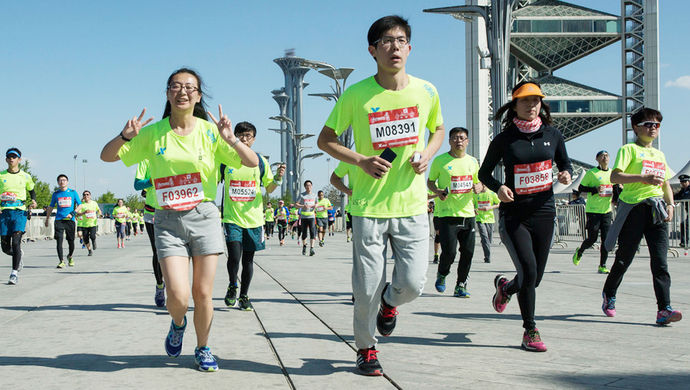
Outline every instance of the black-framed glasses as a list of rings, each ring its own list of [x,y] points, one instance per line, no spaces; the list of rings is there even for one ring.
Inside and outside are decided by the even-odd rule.
[[[454,136],[449,139],[452,141],[458,141],[458,140],[463,142],[468,140],[468,138],[467,137],[459,136]]]
[[[199,90],[199,88],[193,85],[189,84],[183,84],[176,82],[172,83],[168,85],[168,90],[172,91],[173,92],[179,92],[183,87],[188,94],[194,93],[194,92]]]
[[[374,45],[377,45],[379,42],[385,48],[390,48],[393,44],[395,41],[398,45],[398,46],[402,47],[408,44],[409,42],[408,38],[404,36],[395,37],[391,36],[385,36],[381,38],[374,42]]]
[[[646,127],[646,128],[650,129],[654,127],[656,128],[660,128],[661,123],[660,122],[652,121],[643,121],[645,122],[638,123],[638,126]]]
[[[254,138],[254,135],[251,133],[248,132],[244,133],[236,134],[236,137],[239,139],[250,140]]]

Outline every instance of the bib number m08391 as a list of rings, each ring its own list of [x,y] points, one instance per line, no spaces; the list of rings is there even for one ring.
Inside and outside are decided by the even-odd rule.
[[[417,108],[413,106],[405,108],[369,113],[370,133],[374,150],[417,144],[419,139],[419,116]]]

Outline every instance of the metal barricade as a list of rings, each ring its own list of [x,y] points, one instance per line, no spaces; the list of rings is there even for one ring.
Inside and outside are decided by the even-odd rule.
[[[586,220],[585,205],[578,204],[574,205],[556,205],[556,215],[554,239],[554,245],[558,245],[564,248],[568,246],[567,241],[580,243],[584,240],[586,233]]]
[[[690,205],[690,200],[682,200],[673,202],[675,205],[672,219],[669,223],[668,229],[669,233],[669,252],[673,257],[678,257],[682,254],[688,257],[688,247],[690,235],[688,228]]]

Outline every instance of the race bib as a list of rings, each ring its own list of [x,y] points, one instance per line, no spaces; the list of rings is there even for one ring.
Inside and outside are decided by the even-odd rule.
[[[318,205],[316,208],[317,213],[318,212],[321,212],[326,211],[326,207],[322,205]]]
[[[68,208],[72,206],[72,198],[70,197],[59,197],[57,201],[57,203],[58,207],[63,208]]]
[[[286,220],[287,217],[285,211],[283,210],[281,210],[277,216],[277,219],[282,221]]]
[[[178,211],[183,211],[192,209],[204,200],[204,193],[199,171],[194,173],[184,174],[155,179],[154,184],[157,200],[160,206],[165,209],[170,209]]]
[[[370,132],[374,150],[417,144],[419,137],[419,114],[416,106],[399,109],[369,113]]]
[[[527,164],[516,164],[514,167],[514,178],[516,193],[520,195],[532,194],[545,191],[551,188],[553,183],[552,174],[552,163],[550,159],[545,161]]]
[[[254,180],[248,181],[235,180],[231,180],[229,184],[229,196],[233,201],[244,202],[248,202],[253,201],[256,197],[256,183]]]
[[[88,211],[85,213],[85,217],[88,219],[94,219],[98,216],[97,215],[96,211]]]
[[[665,168],[665,164],[662,162],[658,162],[646,160],[643,160],[642,164],[642,168],[641,175],[652,174],[665,180],[665,175],[666,173]]]
[[[15,202],[17,199],[17,194],[10,192],[5,192],[1,194],[0,195],[0,201],[5,202]]]
[[[314,199],[305,199],[305,209],[308,211],[310,211],[314,209],[316,202],[316,200]]]
[[[473,185],[472,180],[472,175],[465,175],[463,176],[452,176],[451,179],[450,192],[453,194],[460,194],[469,193],[471,190]]]
[[[491,206],[491,202],[489,201],[478,201],[478,208],[487,208]]]
[[[600,185],[598,188],[598,193],[600,197],[612,197],[613,193],[613,186],[610,184],[603,184],[605,185]]]

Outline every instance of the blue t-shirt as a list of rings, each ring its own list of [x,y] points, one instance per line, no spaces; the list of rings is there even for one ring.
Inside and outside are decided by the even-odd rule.
[[[68,189],[64,191],[57,191],[53,193],[51,198],[50,207],[57,208],[55,220],[63,220],[67,219],[67,216],[71,214],[71,220],[75,221],[75,214],[74,212],[76,207],[81,204],[79,197],[76,191],[72,189]]]
[[[328,211],[327,209],[328,219],[330,221],[334,221],[335,219],[335,209],[329,209]]]

